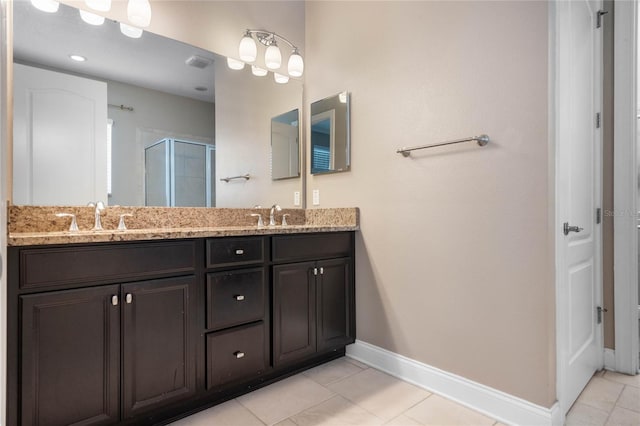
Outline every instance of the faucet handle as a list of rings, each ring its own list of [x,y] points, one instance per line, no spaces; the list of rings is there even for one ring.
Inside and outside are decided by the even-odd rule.
[[[78,232],[79,230],[77,223],[75,214],[65,213],[57,213],[56,216],[59,217],[70,217],[72,218],[71,223],[69,229],[70,232]]]
[[[251,214],[248,216],[254,217],[258,217],[258,219],[257,226],[259,227],[264,226],[264,223],[261,214],[253,213],[255,214]]]
[[[129,213],[124,213],[126,214],[121,214],[120,217],[119,224],[117,229],[120,231],[128,230],[127,229],[125,222],[125,217],[133,217],[133,214]]]
[[[290,214],[286,213],[282,215],[282,226],[287,226],[288,224],[286,218],[288,216],[290,216]]]

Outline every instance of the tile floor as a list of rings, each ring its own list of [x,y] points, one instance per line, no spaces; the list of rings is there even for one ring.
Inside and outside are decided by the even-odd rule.
[[[278,426],[347,425],[373,426],[378,425],[404,426],[423,425],[500,425],[495,420],[441,397],[346,357],[335,360],[193,415],[172,424],[174,426],[253,426],[274,425]]]
[[[381,425],[398,426],[431,425],[446,426],[479,426],[486,425],[505,426],[489,417],[360,363],[347,357],[343,357],[193,415],[172,424],[174,426],[262,426],[266,425],[287,426],[312,426],[316,425],[337,426],[355,425],[368,426]],[[640,375],[633,377],[615,373],[601,371],[594,376],[569,412],[566,426],[613,426],[640,425]]]
[[[640,375],[630,376],[608,371],[597,372],[567,414],[566,426],[636,426],[640,425]]]

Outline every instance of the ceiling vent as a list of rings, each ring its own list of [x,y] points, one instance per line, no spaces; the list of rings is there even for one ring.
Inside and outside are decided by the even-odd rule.
[[[213,63],[213,60],[201,56],[195,55],[194,55],[190,57],[184,62],[188,65],[196,68],[203,69],[207,67]]]

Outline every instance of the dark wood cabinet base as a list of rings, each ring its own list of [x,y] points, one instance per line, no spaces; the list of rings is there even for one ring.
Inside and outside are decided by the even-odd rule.
[[[355,340],[355,313],[354,232],[340,233],[243,237],[16,247],[8,247],[7,426],[123,425],[163,425],[260,388],[344,355],[346,346]]]

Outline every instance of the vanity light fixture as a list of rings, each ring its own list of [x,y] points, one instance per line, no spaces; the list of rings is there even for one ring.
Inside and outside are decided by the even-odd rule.
[[[261,77],[266,76],[268,73],[268,71],[262,68],[252,65],[252,74],[256,76]]]
[[[111,6],[111,0],[85,0],[86,5],[90,8],[94,10],[103,12],[107,12],[110,10]]]
[[[105,17],[89,12],[88,12],[81,9],[79,10],[81,18],[81,19],[88,24],[98,26],[103,24],[105,20]]]
[[[287,44],[292,48],[292,52],[288,60],[287,69],[289,76],[296,77],[302,76],[304,69],[304,63],[297,47],[287,39],[271,31],[247,29],[241,40],[239,47],[239,55],[241,60],[247,62],[254,62],[257,57],[257,49],[256,40],[267,47],[265,54],[265,63],[267,67],[272,70],[280,69],[282,63],[282,54],[277,43],[277,39]]]
[[[72,54],[68,56],[70,57],[69,58],[77,62],[84,62],[88,59],[85,57],[80,55]]]
[[[128,37],[136,39],[141,37],[143,33],[143,30],[139,28],[134,27],[124,23],[120,23],[120,29],[121,33]]]
[[[54,13],[58,11],[60,3],[55,0],[31,0],[31,4],[36,8],[44,12],[50,13]]]
[[[244,62],[228,57],[227,58],[227,64],[230,69],[235,70],[241,70],[244,68],[245,64]]]
[[[289,76],[284,75],[274,72],[274,79],[276,83],[283,84],[287,83],[289,80]]]
[[[127,16],[130,22],[137,27],[141,27],[144,28],[149,26],[151,19],[151,8],[150,4],[148,0],[129,0],[127,7]]]

